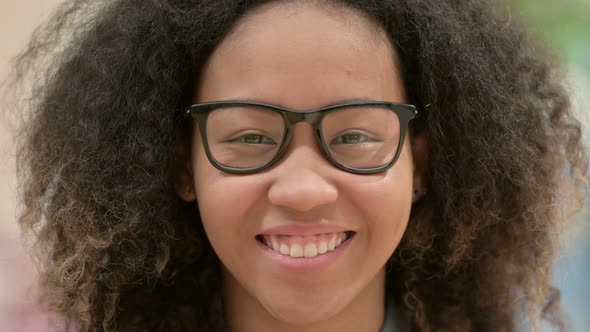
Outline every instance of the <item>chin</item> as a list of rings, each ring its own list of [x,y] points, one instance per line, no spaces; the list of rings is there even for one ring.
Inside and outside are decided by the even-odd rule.
[[[304,326],[327,320],[337,314],[341,309],[337,300],[337,295],[328,299],[320,299],[316,296],[313,296],[313,299],[302,299],[300,296],[295,298],[291,297],[291,301],[285,301],[285,297],[276,297],[263,304],[266,310],[276,319],[290,325],[299,326]]]

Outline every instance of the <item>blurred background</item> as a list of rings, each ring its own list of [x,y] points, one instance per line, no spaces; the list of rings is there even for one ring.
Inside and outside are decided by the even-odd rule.
[[[15,220],[17,211],[16,199],[15,154],[13,138],[14,124],[2,119],[0,123],[0,332],[25,332],[47,331],[48,317],[38,310],[35,304],[35,276],[37,272],[31,261],[26,245],[22,244]],[[575,108],[581,120],[590,128],[590,18],[590,0],[503,0],[503,4],[509,8],[513,17],[521,18],[529,24],[531,31],[567,65],[569,87],[573,95]],[[590,216],[587,212],[578,217],[578,228],[571,232],[568,242],[569,246],[556,266],[555,280],[561,291],[565,311],[569,314],[571,331],[590,331],[590,230]],[[35,27],[50,16],[51,11],[62,1],[58,0],[0,0],[0,82],[6,78],[11,67],[11,59],[22,50]],[[586,143],[590,146],[589,129],[585,130]],[[4,106],[4,100],[0,100],[0,105]]]
[[[588,146],[590,141],[590,0],[564,0],[560,1],[542,0],[504,0],[512,9],[513,13],[528,23],[533,33],[548,47],[554,51],[568,67],[569,79],[569,86],[573,96],[575,109],[586,126],[585,138]],[[587,210],[584,215],[580,216],[577,224],[579,228],[573,231],[568,242],[569,247],[562,260],[557,263],[555,271],[555,282],[560,289],[565,311],[570,315],[571,331],[582,332],[590,331],[590,233],[588,229],[590,224],[590,215]],[[588,210],[590,198],[586,204]]]

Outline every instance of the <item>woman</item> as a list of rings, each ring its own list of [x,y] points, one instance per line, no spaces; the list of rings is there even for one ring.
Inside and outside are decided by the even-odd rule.
[[[520,25],[496,11],[493,3],[465,1],[112,1],[101,6],[85,1],[68,1],[45,28],[39,31],[20,61],[21,69],[42,61],[73,24],[73,35],[36,87],[19,152],[24,209],[19,222],[36,237],[45,255],[43,281],[47,304],[64,318],[66,329],[88,331],[393,331],[408,329],[424,331],[515,331],[523,324],[536,324],[540,315],[561,327],[557,291],[551,286],[551,267],[564,224],[582,203],[587,165],[578,124],[570,112],[567,96],[551,68]]]

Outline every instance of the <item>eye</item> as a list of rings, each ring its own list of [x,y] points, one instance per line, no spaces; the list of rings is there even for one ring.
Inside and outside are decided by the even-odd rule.
[[[371,142],[375,142],[376,140],[368,136],[358,133],[348,133],[337,137],[333,139],[330,143],[331,144],[355,144]]]
[[[235,143],[257,144],[275,144],[277,143],[267,136],[255,134],[247,134],[249,135],[244,135],[239,137],[235,139],[230,140],[230,142]]]

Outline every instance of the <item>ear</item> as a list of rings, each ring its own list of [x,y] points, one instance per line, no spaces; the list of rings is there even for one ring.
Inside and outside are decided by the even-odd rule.
[[[413,202],[414,202],[421,198],[427,192],[427,178],[429,166],[429,157],[430,139],[429,130],[424,127],[412,136],[411,142],[414,165],[413,180]]]
[[[176,128],[174,132],[174,140],[170,150],[170,156],[172,164],[172,168],[174,173],[174,180],[175,190],[178,196],[184,201],[189,202],[196,200],[196,193],[194,185],[194,174],[192,166],[192,154],[190,134],[185,134],[181,128]]]

